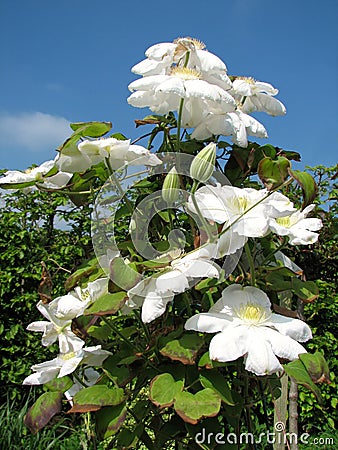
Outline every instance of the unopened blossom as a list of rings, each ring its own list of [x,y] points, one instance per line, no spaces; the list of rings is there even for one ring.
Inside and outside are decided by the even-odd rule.
[[[297,359],[300,354],[306,353],[305,348],[298,342],[304,342],[312,338],[311,330],[303,321],[272,313],[270,300],[264,292],[252,286],[244,287],[234,283],[223,291],[221,299],[216,302],[208,312],[195,315],[188,320],[185,325],[185,329],[209,333],[217,333],[210,342],[209,352],[211,360],[223,362],[233,361],[244,356],[245,368],[259,376],[275,373],[283,368],[278,358],[293,360]]]
[[[34,373],[25,378],[23,382],[24,385],[33,385],[44,384],[55,378],[61,378],[75,371],[80,364],[84,364],[87,366],[101,367],[102,363],[111,353],[111,352],[102,349],[100,345],[89,347],[84,347],[78,350],[65,353],[60,353],[55,359],[31,366],[31,368]]]
[[[290,245],[308,245],[317,242],[319,234],[314,232],[322,229],[322,221],[317,218],[307,218],[307,215],[314,209],[315,205],[313,204],[308,206],[302,211],[296,211],[289,215],[283,217],[271,218],[269,221],[269,226],[271,231],[281,236],[288,236]]]
[[[201,78],[201,74],[194,70],[187,68],[175,68],[167,75],[154,75],[138,79],[133,82],[128,86],[129,90],[133,92],[127,100],[130,105],[137,107],[148,107],[153,111],[160,114],[165,114],[171,111],[179,111],[182,99],[184,100],[182,112],[182,127],[187,128],[194,127],[205,118],[209,111],[229,112],[235,110],[235,101],[232,96],[219,86],[209,83]]]
[[[158,157],[142,146],[130,144],[130,140],[119,140],[113,137],[109,138],[94,140],[85,140],[78,144],[62,150],[56,163],[60,170],[66,170],[73,173],[78,172],[82,172],[99,163],[104,162],[109,165],[112,170],[117,170],[126,164],[133,165],[150,165],[150,166],[162,164]]]
[[[32,187],[26,188],[31,190],[35,188],[34,183],[39,183],[42,187],[50,189],[55,189],[60,188],[66,186],[72,176],[72,173],[60,172],[48,177],[46,175],[55,165],[55,160],[50,160],[41,164],[40,166],[25,170],[25,171],[12,170],[7,171],[4,176],[0,178],[0,185],[7,185],[3,187],[9,188],[11,184],[32,183]]]
[[[233,90],[234,96],[240,105],[241,110],[245,113],[251,113],[257,111],[262,111],[274,116],[284,115],[286,112],[285,106],[278,100],[274,96],[278,94],[278,90],[274,88],[271,84],[265,82],[257,81],[251,78],[245,77],[238,77],[233,82]]]
[[[166,75],[170,74],[172,67],[186,67],[198,71],[201,75],[202,79],[211,83],[219,86],[226,90],[232,87],[231,82],[227,75],[227,69],[225,63],[217,56],[205,50],[205,44],[198,40],[193,38],[186,37],[177,39],[171,43],[168,42],[156,44],[147,49],[145,53],[147,58],[134,66],[132,72],[143,76],[162,75]]]
[[[211,260],[216,254],[216,246],[213,244],[209,244],[181,258],[174,259],[170,264],[162,273],[156,274],[144,279],[127,292],[128,298],[125,311],[142,306],[142,322],[147,323],[161,316],[165,311],[168,303],[171,302],[176,294],[184,292],[191,287],[191,281],[195,278],[219,277],[219,269]]]

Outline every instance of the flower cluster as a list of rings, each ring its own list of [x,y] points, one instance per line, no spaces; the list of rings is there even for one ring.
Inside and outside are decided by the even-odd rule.
[[[261,111],[274,116],[285,114],[286,110],[283,104],[274,97],[279,92],[271,84],[254,80],[249,77],[232,77],[233,83],[227,75],[227,68],[223,61],[215,55],[205,50],[204,44],[193,38],[180,38],[171,43],[160,43],[149,48],[145,53],[147,58],[133,67],[131,71],[143,77],[134,81],[129,85],[129,89],[132,93],[127,100],[129,104],[136,107],[148,107],[153,111],[159,114],[165,114],[172,110],[180,113],[181,125],[185,128],[195,128],[191,137],[200,140],[208,139],[213,135],[222,135],[231,136],[234,143],[241,147],[248,147],[248,135],[263,138],[267,137],[267,133],[263,125],[248,114],[257,111]]]
[[[60,351],[59,355],[55,359],[39,364],[33,365],[31,369],[35,372],[24,379],[23,384],[31,385],[38,384],[43,384],[48,382],[56,377],[60,378],[73,372],[81,364],[85,364],[88,366],[100,366],[106,357],[111,353],[101,349],[100,345],[92,347],[84,347],[85,342],[73,333],[72,328],[72,320],[82,315],[86,308],[108,292],[108,278],[100,278],[93,282],[90,282],[84,290],[77,286],[75,290],[64,296],[58,297],[49,303],[45,304],[40,301],[36,307],[48,321],[39,321],[31,323],[27,328],[30,331],[42,332],[42,345],[49,346],[58,340]]]

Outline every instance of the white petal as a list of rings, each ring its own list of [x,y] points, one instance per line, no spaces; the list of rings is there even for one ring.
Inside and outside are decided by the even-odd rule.
[[[188,319],[185,325],[185,330],[193,330],[201,332],[211,333],[215,333],[221,331],[230,325],[232,318],[224,314],[214,313],[201,313],[195,315]]]
[[[238,327],[229,327],[225,330],[213,337],[210,343],[209,349],[210,359],[215,360],[222,362],[233,361],[246,354],[248,347],[248,341],[247,328],[240,326]]]
[[[248,339],[248,351],[247,355],[245,359],[245,369],[254,373],[259,376],[263,376],[265,375],[274,373],[283,369],[279,361],[275,355],[271,347],[270,343],[266,341],[259,331],[260,331],[260,328],[255,328],[250,330],[250,335]]]
[[[277,314],[272,314],[271,319],[273,325],[281,334],[286,335],[295,340],[301,342],[307,341],[312,338],[311,328],[303,321],[296,319],[287,317]]]
[[[95,346],[83,348],[84,354],[83,363],[92,366],[100,367],[105,359],[113,353],[110,352],[102,349],[100,345],[96,345],[98,346]]]
[[[218,252],[217,257],[222,257],[225,255],[229,255],[235,253],[239,249],[243,247],[247,241],[247,237],[238,234],[230,229],[219,237],[218,244]],[[226,226],[222,228],[226,228]]]
[[[185,84],[181,78],[173,76],[170,76],[165,80],[158,85],[155,90],[155,94],[160,93],[167,93],[165,94],[171,93],[183,98],[186,96],[185,89]]]
[[[47,321],[37,321],[29,324],[26,329],[29,331],[41,332],[45,332],[47,327],[50,325],[51,325],[51,323]]]
[[[60,369],[60,371],[57,378],[61,378],[75,371],[78,366],[81,362],[83,358],[83,353],[81,350],[77,355],[69,359],[65,360],[62,361],[62,365]]]
[[[210,312],[215,312],[227,314],[231,316],[236,315],[234,310],[238,309],[241,305],[245,306],[249,303],[256,304],[260,306],[270,315],[271,308],[271,304],[269,299],[267,295],[261,290],[255,287],[251,286],[243,287],[238,284],[232,284],[223,290],[221,299],[214,304],[210,310]]]
[[[141,316],[143,323],[148,323],[154,320],[162,315],[165,311],[168,303],[173,300],[174,296],[173,294],[163,297],[158,294],[152,293],[152,295],[148,295],[144,302],[142,306],[142,311]]]
[[[151,76],[140,78],[136,80],[129,84],[128,89],[132,92],[136,90],[147,91],[155,91],[156,88],[162,83],[173,77],[172,77],[165,75],[154,75],[152,76]]]
[[[45,370],[41,372],[37,372],[30,375],[24,379],[23,384],[24,385],[35,385],[44,384],[56,378],[59,372],[59,368],[54,368],[56,369]]]
[[[290,337],[282,334],[277,331],[271,329],[267,327],[260,327],[259,332],[266,341],[270,343],[272,350],[276,356],[293,361],[298,358],[300,354],[307,353],[304,347],[296,341]]]

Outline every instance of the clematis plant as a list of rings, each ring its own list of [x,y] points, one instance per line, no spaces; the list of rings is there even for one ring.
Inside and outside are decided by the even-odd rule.
[[[150,109],[154,114],[136,120],[137,126],[152,127],[143,137],[150,137],[148,143],[139,146],[140,138],[132,141],[119,132],[111,133],[112,124],[108,122],[73,123],[71,136],[59,146],[56,158],[27,174],[9,171],[0,180],[0,187],[22,189],[31,187],[69,198],[73,208],[91,207],[92,241],[86,250],[88,257],[65,281],[63,296],[51,294],[36,306],[47,320],[31,322],[27,330],[42,332],[42,345],[51,348],[58,341],[59,351],[54,359],[32,365],[32,373],[23,380],[24,385],[43,384],[46,391],[29,410],[24,422],[35,432],[48,422],[42,418],[46,411],[49,418],[61,411],[63,394],[72,402],[71,414],[89,413],[98,439],[106,440],[110,448],[129,448],[142,442],[157,448],[194,446],[195,425],[214,430],[224,424],[235,433],[252,428],[252,424],[269,429],[271,420],[261,424],[261,402],[276,405],[276,390],[270,386],[281,387],[283,398],[287,397],[287,383],[280,384],[280,378],[290,374],[293,381],[305,384],[319,397],[320,393],[312,380],[328,378],[324,358],[308,353],[306,343],[313,335],[305,322],[300,303],[314,301],[319,295],[314,281],[305,281],[300,268],[280,251],[287,246],[310,245],[316,241],[321,224],[313,205],[317,187],[309,174],[295,170],[290,166],[299,154],[272,146],[249,141],[249,137],[267,138],[267,130],[251,113],[264,112],[273,116],[286,114],[285,106],[275,98],[279,91],[269,83],[229,74],[226,64],[217,56],[206,50],[203,43],[193,38],[179,38],[173,42],[155,44],[146,50],[146,58],[132,67],[132,72],[141,77],[129,83],[128,105]],[[303,192],[303,200],[290,201],[287,188],[296,182]]]

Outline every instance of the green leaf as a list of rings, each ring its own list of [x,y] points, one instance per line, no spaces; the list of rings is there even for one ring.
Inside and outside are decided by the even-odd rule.
[[[124,423],[127,415],[127,409],[123,403],[115,406],[110,406],[104,407],[96,413],[95,417],[96,419],[96,426],[98,435],[101,440],[107,439],[109,437],[116,434],[120,429]]]
[[[122,291],[115,293],[111,294],[109,293],[99,298],[88,308],[84,311],[84,315],[92,315],[101,316],[109,314],[113,314],[120,310],[124,304],[127,297],[126,292]]]
[[[230,389],[227,382],[224,378],[218,371],[214,370],[205,370],[205,369],[200,372],[199,378],[201,383],[204,388],[210,388],[220,396],[223,402],[229,405],[234,405],[234,403]]]
[[[133,287],[142,279],[142,275],[125,263],[123,257],[116,257],[111,261],[110,268],[110,278],[113,282],[117,286],[121,287],[127,291]]]
[[[303,281],[297,278],[292,278],[292,289],[295,294],[303,301],[307,303],[313,302],[313,301],[319,297],[319,289],[316,283],[312,281]]]
[[[303,201],[302,208],[304,209],[307,205],[311,204],[317,195],[318,189],[317,185],[313,177],[309,173],[296,170],[289,169],[289,173],[291,177],[295,180],[302,190],[303,196]]]
[[[183,380],[175,381],[172,375],[168,373],[164,373],[159,375],[158,375],[151,381],[150,386],[150,399],[156,406],[165,407],[171,406],[174,402],[177,394],[183,390]]]
[[[95,257],[83,263],[78,270],[77,270],[66,280],[65,285],[65,289],[68,291],[72,289],[77,285],[78,285],[80,281],[89,277],[93,272],[97,270],[97,264],[98,262],[96,257]]]
[[[194,394],[184,391],[178,393],[174,404],[174,408],[178,415],[186,422],[193,424],[195,424],[204,417],[215,417],[219,412],[221,404],[221,399],[217,393],[210,388],[206,388]]]
[[[70,126],[73,131],[76,132],[77,136],[82,137],[100,137],[104,135],[109,132],[112,127],[112,122],[97,122],[93,121],[91,122],[85,122],[71,123]]]
[[[300,359],[306,368],[311,378],[314,383],[320,383],[325,382],[330,384],[330,373],[329,368],[324,356],[321,352],[317,352],[314,354],[306,353],[298,355]]]
[[[95,385],[81,390],[74,395],[73,400],[74,405],[68,412],[70,413],[96,411],[100,409],[105,406],[114,406],[119,404],[124,401],[124,394],[123,389],[115,387],[111,388],[105,385]]]
[[[118,368],[117,363],[119,363],[120,358],[116,355],[112,355],[107,358],[103,363],[103,370],[109,374],[109,378],[114,380],[118,385],[120,387],[125,386],[133,377],[127,367],[122,366]]]
[[[267,189],[270,190],[274,189],[281,185],[287,178],[289,174],[288,170],[291,166],[289,161],[286,157],[278,156],[276,160],[274,160],[269,157],[267,157],[261,160],[258,165],[258,173],[259,177],[262,181]]]
[[[278,292],[291,289],[292,284],[291,277],[295,277],[295,273],[289,269],[285,267],[269,268],[265,278],[268,290],[276,291]]]
[[[62,392],[58,391],[59,392],[46,392],[40,396],[37,400],[28,411],[24,419],[24,423],[30,430],[34,435],[47,424],[53,416],[61,411],[61,406]]]
[[[71,378],[67,376],[65,376],[61,378],[56,378],[44,384],[44,388],[46,388],[50,391],[57,392],[61,392],[63,393],[69,389],[73,384],[73,382]]]
[[[314,383],[311,378],[305,366],[301,360],[299,359],[296,360],[284,365],[285,372],[296,381],[296,383],[304,386],[312,391],[316,397],[319,403],[322,404],[322,399],[320,391]]]
[[[160,349],[160,353],[164,356],[168,357],[172,360],[176,360],[181,362],[181,363],[190,365],[194,364],[196,356],[198,352],[202,346],[204,342],[204,338],[196,334],[185,334],[178,339],[174,339],[169,341]]]
[[[35,181],[32,181],[20,183],[1,183],[1,178],[0,180],[0,187],[3,189],[21,189],[35,185]]]

